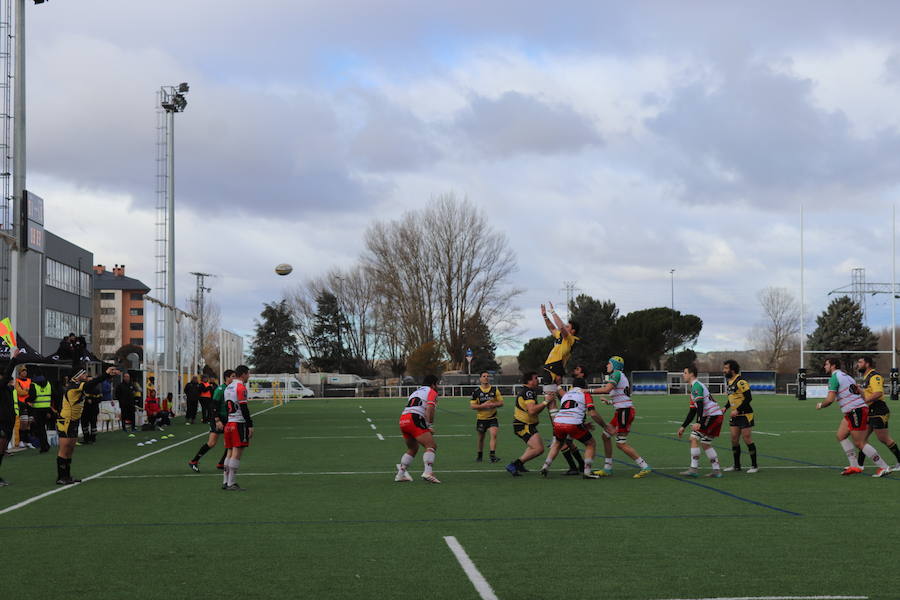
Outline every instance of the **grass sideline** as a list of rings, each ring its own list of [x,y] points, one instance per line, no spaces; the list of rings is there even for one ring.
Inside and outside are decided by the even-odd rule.
[[[560,456],[550,479],[542,481],[535,472],[514,480],[502,466],[522,452],[523,444],[512,435],[510,402],[501,411],[500,464],[474,463],[474,415],[464,398],[441,398],[436,419],[438,486],[418,481],[422,459],[416,458],[413,484],[394,484],[392,471],[404,448],[396,424],[403,399],[322,399],[298,401],[257,416],[254,442],[242,461],[239,481],[247,493],[223,492],[214,465],[222,444],[203,457],[200,474],[191,473],[186,465],[205,435],[0,516],[0,533],[8,576],[0,577],[0,597],[57,593],[62,585],[79,598],[219,598],[230,590],[243,598],[439,598],[480,598],[443,538],[455,537],[499,598],[612,598],[626,600],[776,596],[864,595],[876,600],[900,597],[890,573],[892,545],[900,533],[900,473],[885,479],[838,476],[844,457],[832,434],[841,416],[836,406],[823,411],[785,396],[756,397],[760,474],[729,474],[721,480],[686,480],[674,474],[688,463],[688,445],[673,436],[688,407],[684,396],[639,396],[632,443],[658,472],[638,481],[623,454],[612,479],[589,481],[559,476],[565,464]],[[140,448],[135,443],[160,434],[102,434],[97,445],[76,448],[72,474],[84,478],[204,432],[203,426],[172,426],[175,439]],[[0,489],[0,510],[55,488],[55,457],[27,451],[4,459],[0,474],[13,485]],[[717,444],[724,465],[731,464],[727,436]],[[548,439],[550,428],[542,414],[541,433]],[[269,407],[255,402],[253,411]]]

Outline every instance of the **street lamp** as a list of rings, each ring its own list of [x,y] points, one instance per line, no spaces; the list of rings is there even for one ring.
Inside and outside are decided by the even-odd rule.
[[[188,83],[182,83],[177,86],[162,86],[160,90],[160,106],[165,111],[167,120],[167,233],[167,265],[166,269],[167,281],[167,295],[166,302],[171,307],[176,307],[175,284],[175,220],[174,199],[175,195],[174,182],[174,115],[184,111],[187,105],[185,95],[189,90]],[[174,356],[175,352],[175,314],[170,307],[166,312],[165,325],[166,331],[164,367],[167,373],[166,382],[175,370]],[[170,392],[177,394],[176,386],[170,384],[163,392]]]

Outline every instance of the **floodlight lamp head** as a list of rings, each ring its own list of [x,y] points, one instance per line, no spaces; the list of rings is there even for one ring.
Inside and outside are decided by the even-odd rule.
[[[172,102],[177,112],[183,112],[186,107],[187,103],[185,97],[181,94],[177,94],[173,97]]]
[[[185,93],[189,92],[189,84],[185,82],[181,82],[176,90],[180,93]]]
[[[45,0],[34,0],[34,4],[36,5],[41,4],[45,2]]]

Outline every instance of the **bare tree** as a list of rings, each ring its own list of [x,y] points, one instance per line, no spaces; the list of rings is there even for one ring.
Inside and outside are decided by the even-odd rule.
[[[463,364],[465,353],[465,325],[472,316],[479,315],[490,328],[495,341],[501,343],[513,334],[518,316],[513,300],[521,291],[509,287],[509,279],[518,266],[504,234],[493,230],[482,212],[467,200],[459,200],[450,194],[433,199],[424,209],[407,213],[398,221],[374,224],[367,233],[364,263],[374,279],[383,311],[397,320],[403,344],[408,349],[417,348],[430,341],[438,341],[457,368]]]
[[[766,287],[758,293],[758,299],[763,312],[764,318],[755,330],[754,334],[763,365],[769,369],[778,370],[786,366],[785,361],[790,351],[798,346],[801,320],[801,305],[786,287]]]

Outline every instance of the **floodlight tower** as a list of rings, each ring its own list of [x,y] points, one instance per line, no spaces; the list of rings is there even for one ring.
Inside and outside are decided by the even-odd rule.
[[[179,392],[173,382],[169,382],[169,377],[175,370],[175,314],[173,309],[176,305],[175,286],[175,231],[174,190],[174,115],[183,112],[187,105],[185,95],[189,90],[188,83],[181,83],[177,86],[162,86],[159,93],[160,105],[165,114],[166,122],[166,195],[166,227],[163,244],[165,245],[165,264],[166,302],[169,306],[165,311],[165,343],[164,368],[167,373],[165,393],[172,392],[174,396]]]

